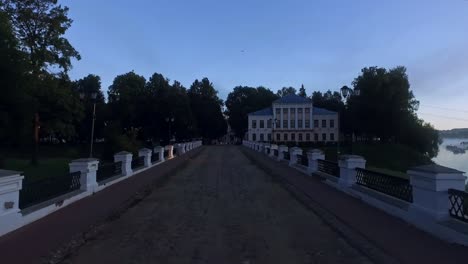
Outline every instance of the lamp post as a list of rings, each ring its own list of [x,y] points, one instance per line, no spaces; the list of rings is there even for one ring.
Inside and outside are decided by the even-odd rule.
[[[169,144],[172,140],[171,129],[171,124],[175,121],[174,117],[168,117],[164,120],[168,123],[169,132],[168,130],[169,134]]]
[[[96,102],[97,94],[98,93],[95,92],[91,93],[91,98],[93,102],[92,122],[91,132],[90,147],[90,153],[89,157],[92,158],[93,156],[93,149],[94,135],[94,131],[96,115]],[[85,98],[85,94],[84,93],[80,93],[80,98],[83,99]]]
[[[341,89],[341,93],[347,103],[348,101],[348,99],[352,96],[359,96],[360,94],[360,89],[357,88],[353,89],[352,89],[347,86],[343,86]],[[353,148],[354,134],[353,123],[351,122],[351,145],[351,154],[353,154]],[[339,132],[338,134],[338,145],[339,143]],[[338,127],[339,125],[340,121],[338,119]],[[339,153],[339,148],[338,151]]]

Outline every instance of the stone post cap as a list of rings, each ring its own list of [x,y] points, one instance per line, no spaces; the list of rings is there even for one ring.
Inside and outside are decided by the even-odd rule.
[[[139,150],[139,153],[147,153],[151,152],[151,150],[147,148],[143,148]]]
[[[278,147],[279,146],[275,144],[271,144],[270,148],[271,147],[273,149],[277,149]]]
[[[323,154],[323,151],[319,149],[310,149],[306,152],[308,153],[321,154]]]
[[[84,158],[80,159],[76,159],[71,161],[70,164],[85,163],[99,163],[99,160],[95,158]]]
[[[301,148],[297,147],[291,147],[290,150],[292,151],[303,150]]]
[[[431,165],[426,165],[413,167],[408,170],[406,174],[410,174],[413,176],[417,175],[421,176],[424,175],[423,177],[438,179],[466,179],[466,176],[463,176],[464,172],[454,169],[442,166],[435,164],[429,164]]]
[[[0,178],[5,177],[20,176],[24,173],[19,171],[6,170],[0,169]]]
[[[339,158],[340,161],[353,160],[361,160],[365,161],[365,158],[361,156],[357,155],[340,155]]]
[[[167,150],[174,147],[173,145],[167,145],[163,148]]]
[[[121,156],[128,155],[132,155],[132,153],[130,152],[124,151],[122,151],[117,153],[113,156]]]

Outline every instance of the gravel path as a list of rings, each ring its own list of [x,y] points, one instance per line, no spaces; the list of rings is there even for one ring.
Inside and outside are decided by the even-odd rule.
[[[209,147],[190,162],[188,166],[175,175],[171,175],[171,180],[163,187],[155,189],[150,195],[123,214],[120,218],[106,224],[94,237],[65,260],[66,263],[219,263],[238,263],[242,264],[269,263],[369,263],[369,261],[350,246],[336,233],[316,216],[293,198],[267,174],[252,164],[236,146],[215,146]]]

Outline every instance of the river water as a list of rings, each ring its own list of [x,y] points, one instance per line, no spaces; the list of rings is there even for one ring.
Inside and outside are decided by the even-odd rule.
[[[442,143],[439,147],[439,152],[437,157],[433,158],[433,161],[438,164],[447,167],[459,170],[465,172],[465,175],[468,175],[468,150],[463,154],[456,154],[446,149],[446,145],[453,145],[460,146],[460,143],[464,141],[468,143],[468,139],[464,139],[444,138]]]

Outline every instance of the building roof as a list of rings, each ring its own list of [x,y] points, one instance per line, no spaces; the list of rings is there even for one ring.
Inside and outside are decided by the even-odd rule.
[[[266,108],[259,110],[255,112],[249,113],[249,115],[260,116],[271,116],[273,115],[273,111],[271,107],[267,107],[269,108]]]
[[[313,102],[311,100],[311,99],[299,96],[294,94],[290,94],[290,95],[283,96],[283,97],[276,100],[272,103],[290,104],[309,103]]]
[[[323,108],[313,107],[313,114],[316,115],[333,115],[337,114],[337,112],[331,111]]]

